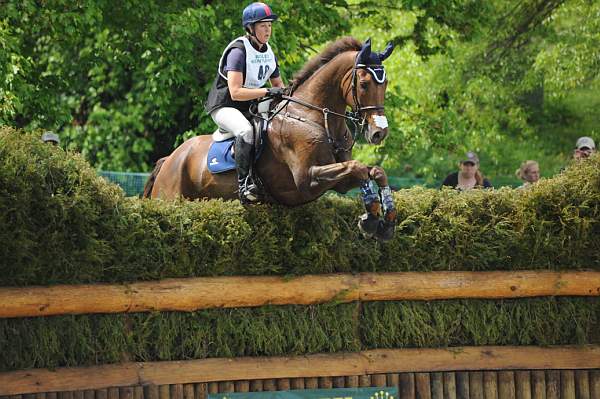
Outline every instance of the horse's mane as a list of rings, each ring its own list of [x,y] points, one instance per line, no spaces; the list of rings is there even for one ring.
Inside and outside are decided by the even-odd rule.
[[[362,43],[350,36],[340,38],[336,41],[331,43],[319,54],[310,59],[299,72],[295,74],[290,85],[292,90],[293,91],[312,76],[317,70],[341,53],[348,51],[357,51],[361,49]]]

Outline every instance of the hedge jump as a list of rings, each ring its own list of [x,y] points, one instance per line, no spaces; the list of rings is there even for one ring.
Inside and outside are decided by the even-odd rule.
[[[551,347],[513,346],[454,347],[441,349],[412,349],[372,350],[354,353],[322,354],[288,357],[215,358],[198,360],[131,363],[76,368],[38,369],[0,373],[0,395],[7,395],[67,390],[98,389],[110,387],[141,385],[184,384],[204,382],[311,377],[326,377],[407,372],[425,372],[464,370],[481,370],[556,369],[585,369],[600,368],[600,345]]]
[[[0,318],[8,318],[73,314],[144,312],[155,311],[193,311],[199,309],[253,307],[267,305],[305,305],[329,302],[460,299],[464,298],[491,299],[548,296],[600,296],[600,272],[586,271],[571,272],[533,271],[503,272],[419,272],[312,275],[291,278],[267,276],[225,277],[173,279],[151,282],[140,282],[128,284],[61,285],[46,287],[0,288]]]

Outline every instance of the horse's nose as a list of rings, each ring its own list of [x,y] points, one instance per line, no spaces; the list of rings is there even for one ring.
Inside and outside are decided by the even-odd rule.
[[[371,133],[370,141],[371,143],[376,145],[381,143],[386,136],[386,132],[382,129],[377,129]]]

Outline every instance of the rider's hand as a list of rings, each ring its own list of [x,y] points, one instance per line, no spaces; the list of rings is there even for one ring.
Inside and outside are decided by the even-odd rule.
[[[267,96],[269,96],[275,98],[281,98],[284,94],[284,88],[280,87],[269,87],[271,88],[267,88]]]

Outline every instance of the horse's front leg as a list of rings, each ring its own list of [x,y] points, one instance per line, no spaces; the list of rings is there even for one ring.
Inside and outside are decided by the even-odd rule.
[[[394,206],[392,194],[388,184],[387,176],[382,167],[369,167],[357,161],[352,160],[340,163],[310,167],[310,188],[328,189],[341,185],[352,187],[360,187],[363,202],[367,212],[359,218],[359,227],[365,236],[372,237],[382,241],[387,241],[392,238],[395,226],[396,212]],[[380,220],[382,201],[383,201],[384,220]],[[373,180],[377,183],[380,189],[378,194],[374,187]]]

